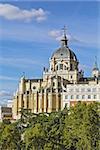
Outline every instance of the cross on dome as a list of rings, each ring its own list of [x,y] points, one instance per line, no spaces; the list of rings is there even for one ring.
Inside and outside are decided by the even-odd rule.
[[[93,68],[93,70],[98,70],[97,57],[96,55],[95,58],[95,62]]]
[[[67,29],[65,25],[64,26],[62,29],[64,33],[64,36],[66,36],[66,33]]]
[[[62,46],[63,46],[67,47],[68,39],[66,36],[66,29],[67,31],[65,24],[63,28],[62,28],[64,35],[64,36],[61,40]]]

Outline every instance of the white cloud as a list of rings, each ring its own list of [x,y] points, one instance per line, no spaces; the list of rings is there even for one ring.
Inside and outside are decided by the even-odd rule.
[[[7,105],[8,100],[12,100],[13,95],[12,94],[12,93],[6,90],[0,90],[0,105],[2,106]]]
[[[82,70],[91,70],[92,68],[90,66],[83,64],[79,64],[79,69]]]
[[[3,90],[1,90],[0,93],[0,97],[5,97],[12,96],[10,92]]]
[[[49,36],[52,36],[50,37],[54,38],[58,41],[60,41],[62,39],[63,35],[61,30],[51,30],[50,32],[49,30],[49,34],[48,32]],[[68,34],[66,34],[66,35],[69,41],[71,38],[72,37]]]
[[[60,40],[62,36],[61,33],[61,31],[59,30],[53,30],[49,31],[48,35],[53,38],[57,40]]]
[[[16,81],[19,80],[13,77],[5,76],[0,75],[0,80],[9,80]]]
[[[43,65],[42,63],[37,60],[38,61],[31,60],[33,59],[21,58],[8,58],[0,57],[0,65],[4,65],[17,67],[20,68],[27,68],[28,67],[29,69],[29,66],[34,65],[40,65],[38,66]]]
[[[62,39],[64,34],[63,33],[61,30],[52,30],[48,32],[48,35],[58,41],[60,41]],[[71,42],[81,44],[85,44],[85,42],[80,40],[76,37],[75,37],[72,35],[68,33],[66,33],[67,38],[69,42]]]
[[[0,7],[0,16],[6,18],[4,19],[13,20],[23,20],[28,22],[29,21],[33,20],[33,19],[37,21],[38,22],[40,22],[46,19],[47,17],[48,12],[42,9],[43,8],[36,9],[32,8],[31,10],[21,9],[19,7],[9,4],[2,4],[1,2]]]

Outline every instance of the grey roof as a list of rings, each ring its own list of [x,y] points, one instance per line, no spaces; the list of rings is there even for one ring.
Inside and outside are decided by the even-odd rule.
[[[33,82],[43,81],[43,79],[39,78],[41,79],[25,79],[26,82],[30,81]]]
[[[66,46],[67,47],[64,46],[62,46],[53,53],[51,58],[66,58],[69,59],[67,58],[73,59],[77,61],[77,58],[74,52]]]

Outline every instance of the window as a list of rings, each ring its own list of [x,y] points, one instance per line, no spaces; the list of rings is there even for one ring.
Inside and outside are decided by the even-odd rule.
[[[61,55],[62,56],[63,56],[62,52]]]
[[[55,82],[53,82],[53,86],[55,86]]]
[[[58,70],[58,64],[56,67],[56,70]]]
[[[91,99],[91,95],[88,95],[88,99]]]
[[[66,86],[66,83],[63,83],[63,84],[66,89],[67,84]]]
[[[33,86],[33,90],[37,89],[35,88],[37,87]]]
[[[73,95],[71,95],[71,99],[73,99]]]
[[[87,92],[91,92],[91,89],[89,88],[88,87]]]
[[[76,99],[79,99],[79,95],[76,95]]]
[[[62,92],[62,89],[60,88],[59,87],[58,92]]]
[[[82,99],[85,99],[85,95],[82,95]]]
[[[64,70],[67,70],[67,68],[64,64]]]
[[[29,94],[29,91],[26,91],[27,94]]]
[[[49,88],[48,87],[47,92],[50,92],[52,90]]]
[[[65,99],[68,99],[68,95],[65,95]]]
[[[92,91],[95,92],[96,92],[96,88],[93,88]]]
[[[60,70],[63,70],[63,64],[60,64]]]
[[[61,85],[60,81],[59,83],[58,81],[58,87],[62,86]]]
[[[72,67],[73,65],[71,63],[70,68],[70,70],[74,69]]]
[[[97,95],[92,96],[94,97],[95,100],[97,97]]]

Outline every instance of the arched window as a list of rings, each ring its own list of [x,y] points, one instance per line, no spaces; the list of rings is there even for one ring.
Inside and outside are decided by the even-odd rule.
[[[60,70],[63,70],[63,64],[60,64]]]
[[[70,68],[70,70],[74,70],[73,69],[72,67],[73,67],[71,63]]]
[[[56,67],[56,70],[58,70],[58,64]]]
[[[64,64],[64,70],[67,70],[67,68]]]

